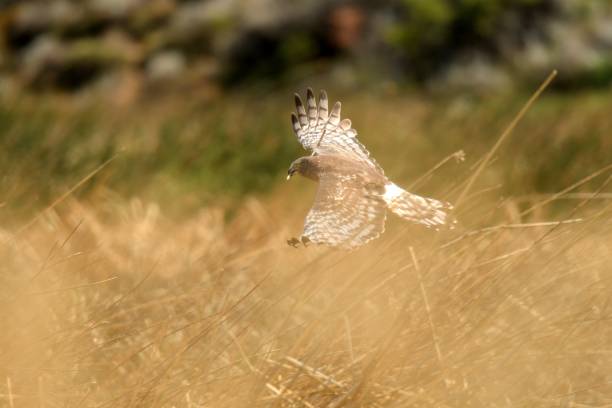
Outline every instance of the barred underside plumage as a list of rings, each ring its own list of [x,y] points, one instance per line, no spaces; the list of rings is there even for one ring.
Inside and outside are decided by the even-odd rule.
[[[387,208],[405,220],[436,228],[443,225],[453,226],[448,213],[452,208],[450,204],[410,193],[388,180],[379,164],[372,158],[366,148],[360,143],[349,119],[341,119],[341,103],[336,101],[330,113],[326,91],[321,91],[318,103],[309,87],[305,106],[297,93],[295,97],[296,111],[291,117],[294,130],[299,141],[305,149],[312,151],[312,155],[300,158],[290,165],[289,177],[295,172],[319,182],[314,204],[306,217],[302,241],[346,248],[354,248],[380,236],[384,231]],[[294,239],[287,242],[294,244],[299,241]]]
[[[335,174],[327,171],[320,178],[319,185],[313,206],[307,216],[305,222],[303,235],[314,243],[347,248],[352,248],[362,245],[379,236],[384,232],[386,213],[386,203],[381,196],[369,191],[363,179],[359,176]]]

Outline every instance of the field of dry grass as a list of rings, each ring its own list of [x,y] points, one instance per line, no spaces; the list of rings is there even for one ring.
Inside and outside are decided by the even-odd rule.
[[[0,405],[10,407],[235,407],[239,406],[306,407],[608,406],[612,404],[612,220],[610,167],[601,166],[602,149],[610,141],[609,108],[584,103],[578,113],[550,102],[534,111],[492,158],[458,208],[459,224],[455,230],[437,232],[410,225],[390,216],[384,238],[351,252],[315,247],[295,250],[284,241],[298,233],[314,187],[304,180],[274,186],[271,193],[241,196],[231,207],[223,200],[198,206],[176,195],[158,204],[147,191],[125,196],[112,177],[93,177],[69,195],[61,195],[95,168],[94,164],[60,186],[36,211],[22,211],[4,195],[0,209],[4,221],[0,237]],[[443,107],[448,114],[435,122],[427,105],[395,97],[393,109],[367,106],[368,97],[356,98],[352,118],[364,140],[398,182],[415,179],[457,149],[465,149],[469,157],[463,164],[450,160],[416,186],[416,191],[453,201],[462,193],[485,153],[516,112],[512,104],[507,115],[477,114],[463,104]],[[602,135],[594,152],[579,150],[567,166],[585,163],[579,170],[558,173],[559,188],[532,172],[533,166],[558,153],[553,145],[572,139],[575,132]],[[407,160],[397,158],[399,145],[412,143]],[[100,173],[127,165],[120,156]],[[384,137],[371,136],[377,128],[375,118],[382,118]],[[35,196],[36,189],[22,189],[19,200]],[[541,182],[552,190],[536,194]],[[174,216],[182,208],[189,208],[185,215]],[[291,137],[288,124],[282,137]],[[4,165],[22,169],[28,164]],[[77,194],[88,186],[89,195]]]

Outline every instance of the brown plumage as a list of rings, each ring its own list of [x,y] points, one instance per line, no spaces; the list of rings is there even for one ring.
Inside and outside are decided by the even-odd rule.
[[[348,248],[356,247],[380,236],[384,229],[387,208],[405,219],[431,227],[436,227],[448,223],[449,218],[446,211],[452,208],[450,204],[412,194],[402,189],[387,178],[381,166],[372,158],[367,150],[356,138],[357,132],[351,128],[351,120],[340,120],[341,105],[338,101],[329,114],[327,95],[322,91],[317,105],[313,92],[308,88],[306,108],[297,94],[295,98],[297,114],[292,114],[293,128],[300,143],[307,149],[313,151],[312,155],[299,158],[292,163],[288,171],[288,179],[296,172],[319,183],[314,203],[306,218],[301,240],[294,238],[287,242],[291,245],[310,242]]]

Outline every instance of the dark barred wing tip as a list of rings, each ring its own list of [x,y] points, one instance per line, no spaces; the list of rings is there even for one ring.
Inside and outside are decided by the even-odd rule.
[[[309,87],[308,86],[306,93],[306,97],[308,102],[310,102],[310,100],[314,100],[314,94],[311,88]]]
[[[328,99],[325,90],[321,90],[320,92],[319,101],[319,118],[323,120],[327,120],[328,118]]]
[[[294,132],[297,134],[301,129],[301,127],[298,119],[295,113],[292,113],[291,115],[291,119]]]
[[[294,93],[295,99],[296,109],[299,121],[302,126],[304,126],[308,124],[308,122],[305,108],[299,95],[296,93],[295,95]]]
[[[311,88],[307,88],[307,116],[311,126],[315,125],[317,120],[317,106],[314,94]]]
[[[339,101],[334,104],[329,120],[330,123],[337,126],[340,122],[341,107],[341,103]]]

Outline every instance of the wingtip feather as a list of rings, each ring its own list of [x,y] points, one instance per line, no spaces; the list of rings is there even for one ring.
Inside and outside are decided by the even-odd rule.
[[[304,126],[308,124],[308,121],[306,111],[301,99],[299,95],[296,93],[295,95],[294,93],[297,116],[301,125]]]
[[[328,118],[328,99],[327,94],[325,90],[321,90],[320,92],[319,99],[319,118],[325,122]]]
[[[296,107],[303,106],[303,104],[300,95],[298,93],[294,93],[294,99]]]
[[[291,119],[294,132],[297,134],[298,132],[301,128],[297,115],[294,113],[291,114]]]
[[[307,88],[307,116],[311,126],[314,126],[316,123],[318,118],[317,105],[316,100],[311,88]]]
[[[332,124],[337,125],[340,123],[341,105],[341,101],[340,103],[339,101],[334,104],[329,120]]]
[[[346,118],[340,122],[340,126],[344,131],[351,129],[352,123],[350,119]]]

